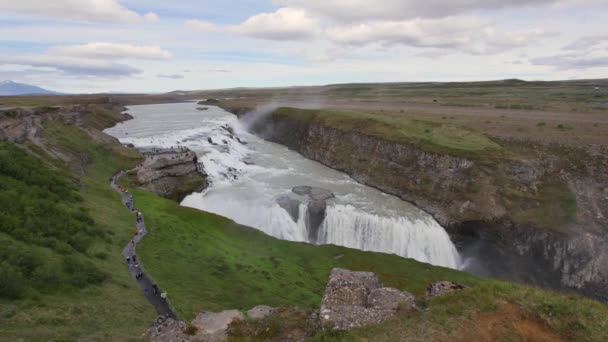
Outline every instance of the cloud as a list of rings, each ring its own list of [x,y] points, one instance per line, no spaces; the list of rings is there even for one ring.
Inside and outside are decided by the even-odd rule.
[[[172,58],[172,54],[168,51],[162,49],[158,46],[143,46],[102,42],[94,42],[81,45],[69,45],[50,48],[47,52],[54,55],[64,55],[76,57],[89,58],[114,59],[125,59],[129,58],[155,60],[166,60]]]
[[[127,59],[150,60],[165,60],[172,57],[171,53],[156,46],[140,46],[124,44],[96,42],[79,45],[55,46],[40,54],[26,54],[0,57],[0,65],[15,65],[42,68],[48,68],[65,74],[98,77],[127,77],[142,73],[140,69],[118,62]]]
[[[226,69],[208,69],[208,72],[217,73],[230,73],[233,71]]]
[[[178,74],[158,74],[157,76],[158,78],[175,79],[184,79],[184,75]]]
[[[193,20],[188,20],[183,24],[187,27],[194,30],[201,31],[214,31],[218,29],[218,27],[214,24],[206,21],[202,21],[197,19],[191,19]]]
[[[149,13],[143,16],[123,6],[117,0],[14,0],[16,1],[8,0],[4,1],[0,1],[0,13],[11,13],[19,15],[92,22],[136,23],[146,19],[151,20],[158,19],[157,15],[153,13]]]
[[[436,19],[417,19],[402,21],[385,21],[333,27],[327,30],[327,37],[335,43],[359,46],[374,44],[393,45],[403,45],[421,48],[431,48],[455,50],[475,54],[491,54],[518,47],[525,46],[531,42],[552,34],[537,30],[529,30],[509,32],[499,32],[478,18],[461,16]]]
[[[598,45],[608,41],[608,35],[599,35],[597,36],[589,36],[583,37],[572,43],[563,47],[562,50],[585,50],[590,49]]]
[[[271,13],[260,13],[249,18],[239,25],[232,27],[230,31],[240,34],[256,38],[272,40],[302,40],[314,37],[320,30],[318,20],[310,16],[305,10],[296,8],[281,8],[276,11]]]
[[[11,57],[0,57],[0,65],[15,65],[50,68],[68,74],[73,74],[91,76],[107,77],[124,76],[130,76],[141,73],[139,69],[123,64],[101,60],[77,58],[66,56],[42,55],[34,55],[28,54]]]
[[[153,22],[157,22],[161,19],[160,18],[157,14],[152,12],[149,12],[143,16],[146,21]]]
[[[586,69],[600,67],[608,67],[608,56],[590,56],[586,54],[577,54],[573,53],[571,54],[565,54],[535,58],[530,61],[533,65],[551,66],[561,70],[582,69]]]
[[[372,2],[368,0],[274,0],[277,4],[291,7],[302,8],[335,20],[342,21],[375,20],[398,20],[418,18],[437,18],[456,15],[477,10],[490,10],[503,8],[561,3],[570,2],[570,0],[512,0],[508,1],[500,0],[427,0],[423,1],[415,0],[376,0]]]

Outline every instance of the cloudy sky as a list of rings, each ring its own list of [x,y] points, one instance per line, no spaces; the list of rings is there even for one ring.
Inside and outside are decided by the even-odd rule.
[[[608,0],[237,0],[0,0],[0,78],[33,84],[64,92],[103,92],[107,91],[156,92],[180,89],[205,89],[244,86],[274,86],[307,85],[354,82],[430,81],[478,80],[514,78],[547,80],[608,77]]]

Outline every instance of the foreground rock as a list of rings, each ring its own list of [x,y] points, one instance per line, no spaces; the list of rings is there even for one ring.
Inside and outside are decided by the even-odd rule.
[[[330,278],[325,290],[320,309],[320,318],[322,323],[337,329],[349,329],[382,322],[394,316],[398,310],[410,311],[415,309],[414,303],[415,299],[413,295],[393,288],[386,288],[372,272],[354,272],[337,268],[332,270]]]
[[[443,295],[451,292],[465,289],[466,287],[462,285],[448,281],[443,281],[441,282],[433,283],[428,286],[426,292],[426,297],[435,297]]]
[[[203,312],[197,315],[189,324],[169,318],[167,319],[160,317],[155,323],[145,334],[149,341],[158,342],[165,342],[169,341],[182,342],[191,341],[214,342],[226,341],[228,337],[227,332],[229,326],[233,323],[241,321],[247,317],[251,319],[262,319],[273,313],[275,309],[264,305],[254,307],[245,314],[237,310],[227,310],[220,312]]]
[[[138,186],[146,190],[150,191],[167,198],[173,199],[179,202],[186,196],[193,192],[199,192],[203,190],[208,186],[207,177],[199,167],[196,154],[191,150],[184,148],[175,148],[173,149],[152,149],[142,150],[145,160],[140,166],[137,171],[137,178]]]
[[[307,207],[306,225],[308,234],[308,241],[315,244],[318,240],[318,235],[319,229],[326,216],[327,200],[335,197],[331,191],[319,188],[308,186],[299,186],[292,189],[292,193],[281,197],[277,199],[277,203],[290,214],[295,223],[300,219],[299,209],[301,204],[305,204]]]

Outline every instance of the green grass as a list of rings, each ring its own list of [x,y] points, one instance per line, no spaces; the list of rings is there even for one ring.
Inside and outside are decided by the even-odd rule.
[[[248,309],[257,305],[314,307],[318,305],[330,271],[334,267],[376,272],[386,284],[408,290],[419,295],[423,293],[427,285],[433,281],[447,279],[471,285],[476,284],[480,279],[467,274],[448,269],[432,266],[392,255],[365,252],[334,246],[317,246],[278,240],[251,228],[240,226],[225,218],[180,206],[176,203],[142,191],[132,190],[136,205],[144,214],[149,233],[138,248],[138,252],[147,270],[163,289],[167,290],[171,301],[183,318],[190,319],[201,310]],[[339,254],[344,257],[335,259]]]
[[[419,120],[413,120],[393,117],[383,113],[363,113],[323,110],[311,110],[291,108],[279,108],[272,115],[276,117],[287,117],[308,122],[318,122],[331,127],[343,130],[356,131],[398,142],[415,143],[432,152],[437,151],[460,155],[473,156],[484,154],[493,154],[500,151],[500,146],[483,134],[467,128],[447,123],[442,123]]]
[[[154,318],[155,312],[142,295],[136,284],[130,277],[120,252],[129,240],[133,227],[133,217],[120,203],[119,195],[109,187],[108,179],[117,170],[130,167],[139,161],[138,153],[121,148],[117,142],[95,140],[84,130],[75,126],[67,126],[59,121],[48,121],[42,134],[45,144],[44,149],[26,142],[20,152],[37,174],[53,173],[56,179],[42,181],[42,186],[55,187],[65,183],[71,185],[81,201],[65,202],[71,197],[54,190],[61,198],[56,200],[59,206],[71,210],[83,210],[92,218],[94,227],[104,233],[93,237],[88,241],[86,250],[71,252],[66,256],[77,258],[67,263],[62,260],[67,257],[55,249],[26,240],[22,234],[14,236],[0,233],[0,244],[9,244],[11,255],[17,255],[19,250],[29,251],[27,255],[40,257],[43,266],[37,277],[25,277],[29,288],[19,299],[0,299],[0,340],[11,341],[21,339],[36,341],[61,340],[126,340],[140,336]],[[106,276],[101,283],[79,286],[79,282],[90,280],[90,273],[81,273],[78,262],[90,265]],[[45,149],[71,159],[67,164],[47,156]],[[106,116],[94,119],[100,124],[109,122]],[[28,149],[40,159],[27,156]],[[77,276],[70,279],[70,271]],[[53,276],[58,278],[56,282],[52,282]],[[3,161],[6,156],[0,155]],[[39,279],[47,279],[40,283]]]

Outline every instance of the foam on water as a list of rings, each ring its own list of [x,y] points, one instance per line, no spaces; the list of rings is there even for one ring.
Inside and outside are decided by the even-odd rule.
[[[336,198],[328,201],[326,217],[319,230],[317,243],[334,244],[369,251],[391,253],[442,266],[458,269],[460,257],[444,229],[430,216],[408,203],[356,182],[346,175],[304,158],[282,146],[267,142],[245,132],[235,116],[216,107],[203,111],[197,111],[194,103],[133,106],[128,111],[135,118],[106,131],[126,144],[132,144],[138,147],[158,147],[185,146],[195,151],[210,180],[210,186],[205,192],[192,194],[184,199],[182,205],[215,213],[230,218],[239,223],[253,227],[277,238],[294,241],[309,242],[306,221],[307,205],[299,205],[299,219],[295,222],[288,212],[277,204],[277,198],[288,193],[294,186],[307,185],[328,189],[335,194]]]

